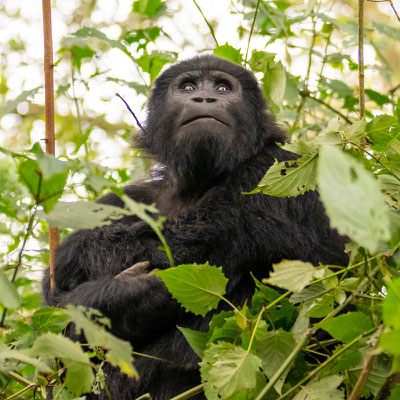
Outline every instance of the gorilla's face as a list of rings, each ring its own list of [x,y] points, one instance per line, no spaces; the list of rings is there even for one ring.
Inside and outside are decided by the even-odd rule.
[[[181,192],[192,193],[203,191],[239,168],[241,164],[250,160],[267,145],[283,141],[283,134],[277,126],[273,117],[265,112],[266,104],[257,81],[252,73],[238,65],[212,55],[203,55],[173,65],[167,69],[156,79],[148,106],[148,113],[144,132],[140,132],[136,139],[138,146],[146,150],[159,162],[165,166],[165,176],[171,178],[169,182]]]
[[[236,78],[221,71],[191,71],[179,75],[171,84],[168,90],[168,98],[166,106],[174,116],[172,130],[173,134],[172,140],[178,142],[183,141],[202,142],[216,141],[216,144],[222,140],[227,144],[231,143],[237,133],[238,125],[236,116],[243,102],[243,95],[240,83]]]

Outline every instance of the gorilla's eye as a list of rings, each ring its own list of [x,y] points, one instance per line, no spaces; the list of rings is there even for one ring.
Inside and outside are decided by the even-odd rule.
[[[215,89],[216,91],[221,93],[225,92],[229,92],[231,90],[230,86],[226,83],[217,83],[215,87]]]
[[[194,82],[185,82],[180,86],[180,90],[184,91],[188,91],[188,92],[196,90],[196,86]]]

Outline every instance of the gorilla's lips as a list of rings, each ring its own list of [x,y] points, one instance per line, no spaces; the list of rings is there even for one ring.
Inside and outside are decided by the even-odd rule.
[[[181,126],[185,126],[195,121],[197,121],[203,119],[212,119],[227,126],[229,126],[227,123],[222,120],[211,115],[197,115],[195,116],[190,118],[184,121]]]

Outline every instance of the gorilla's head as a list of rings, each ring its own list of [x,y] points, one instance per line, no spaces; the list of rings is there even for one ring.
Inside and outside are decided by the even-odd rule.
[[[206,55],[197,57],[172,65],[156,79],[148,107],[148,115],[144,130],[137,139],[139,145],[165,165],[168,176],[183,190],[205,181],[209,181],[230,173],[242,163],[252,157],[267,145],[284,141],[284,134],[277,126],[273,117],[266,112],[266,102],[262,95],[259,85],[253,74],[240,66],[214,56]]]

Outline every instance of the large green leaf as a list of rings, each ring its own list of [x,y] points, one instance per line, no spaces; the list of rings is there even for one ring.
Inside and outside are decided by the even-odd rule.
[[[294,292],[300,292],[309,283],[315,278],[320,278],[324,275],[324,270],[315,268],[312,264],[296,260],[294,261],[285,261],[273,265],[273,270],[270,274],[270,277],[266,281],[272,285],[278,286]]]
[[[47,373],[51,372],[51,368],[48,367],[46,363],[35,358],[33,358],[24,353],[24,352],[13,349],[11,349],[4,345],[0,343],[0,362],[8,359],[12,359],[35,366],[39,371]]]
[[[276,63],[272,62],[268,63],[268,67],[264,72],[264,76],[262,80],[262,90],[264,95],[269,101],[269,105],[274,112],[277,113],[281,110],[285,93],[286,81],[286,71],[282,63],[280,61]]]
[[[67,370],[65,381],[65,385],[73,394],[78,395],[85,392],[89,392],[94,381],[94,377],[88,354],[83,351],[78,343],[73,342],[69,339],[60,335],[56,335],[52,333],[47,333],[37,338],[29,352],[30,355],[35,356],[46,356],[52,358],[60,358]]]
[[[51,211],[46,214],[39,213],[38,215],[46,219],[50,226],[62,228],[83,229],[92,229],[96,227],[110,224],[113,219],[118,219],[126,215],[130,215],[133,214],[129,211],[118,207],[91,202],[85,202],[67,203],[59,202]]]
[[[278,197],[297,196],[309,190],[314,190],[316,185],[318,153],[318,148],[305,142],[299,142],[296,147],[303,156],[296,160],[280,162],[276,161],[263,178],[253,192],[257,192],[261,191],[265,194]]]
[[[9,280],[5,274],[0,270],[0,301],[5,307],[13,309],[19,307],[21,303],[21,298],[15,287]]]
[[[261,360],[253,354],[239,347],[226,342],[220,342],[216,344],[211,344],[209,348],[204,352],[204,357],[201,363],[202,379],[207,382],[213,387],[217,389],[222,398],[226,398],[244,389],[251,389],[256,386],[258,373],[261,366]]]
[[[238,64],[242,63],[242,56],[240,52],[240,49],[236,49],[228,44],[227,42],[226,44],[221,46],[217,46],[213,51],[214,55],[227,59]]]
[[[82,308],[69,305],[67,308],[66,312],[74,323],[78,334],[83,331],[88,342],[92,347],[97,346],[106,350],[106,359],[113,365],[119,367],[121,371],[131,377],[138,377],[135,367],[133,366],[132,347],[130,343],[117,337],[106,331],[103,327],[98,325],[89,319],[84,313]]]
[[[155,272],[163,281],[173,296],[186,310],[203,316],[211,310],[216,308],[221,298],[225,293],[225,288],[228,281],[222,272],[222,268],[218,268],[207,264],[195,265],[197,264],[182,265],[164,270]]]
[[[348,235],[372,253],[378,252],[382,242],[388,240],[391,234],[390,230],[389,211],[380,192],[379,185],[376,179],[366,171],[359,162],[332,146],[324,146],[320,154],[318,183],[320,194],[331,222],[331,226],[335,228],[342,234]]]
[[[330,334],[330,335],[344,343],[349,343],[363,333],[373,328],[372,320],[366,315],[361,312],[351,312],[334,318],[328,319],[320,323],[319,326]]]
[[[34,312],[32,319],[33,324],[37,331],[41,333],[48,332],[57,333],[61,333],[68,323],[69,319],[64,310],[58,308],[52,307],[42,307]]]
[[[316,382],[312,382],[303,387],[299,393],[295,396],[293,400],[344,400],[344,392],[336,388],[341,384],[343,378],[335,375],[320,380]]]
[[[289,356],[296,346],[296,343],[292,333],[281,330],[267,332],[263,337],[257,339],[256,346],[256,353],[262,362],[262,367],[265,374],[270,379],[275,375],[276,371],[280,368],[283,363]],[[281,393],[281,389],[289,369],[287,369],[274,386],[278,393]]]
[[[163,3],[161,0],[136,0],[133,4],[132,11],[139,14],[152,18],[152,17],[156,16],[162,7]]]

